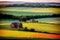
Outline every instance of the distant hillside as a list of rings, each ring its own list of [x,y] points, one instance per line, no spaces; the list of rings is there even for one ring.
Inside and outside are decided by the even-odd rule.
[[[21,3],[17,4],[19,3],[15,4],[17,3],[13,4],[2,4],[4,3],[0,4],[0,7],[56,7],[60,8],[60,3],[23,3],[19,4]]]

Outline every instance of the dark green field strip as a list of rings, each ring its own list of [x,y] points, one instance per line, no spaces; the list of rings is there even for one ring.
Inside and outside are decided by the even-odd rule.
[[[60,40],[60,39],[55,39],[43,38],[24,38],[12,37],[1,37],[0,35],[0,39],[14,39],[25,40]]]

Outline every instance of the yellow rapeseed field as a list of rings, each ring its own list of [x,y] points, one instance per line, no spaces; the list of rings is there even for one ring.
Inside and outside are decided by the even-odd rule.
[[[60,32],[59,28],[60,30],[60,25],[53,24],[49,24],[41,23],[23,23],[23,27],[27,27],[29,29],[35,29],[37,31],[47,32],[54,33],[59,33]]]
[[[60,35],[49,34],[39,33],[29,32],[19,31],[7,30],[0,30],[0,36],[5,37],[11,37],[24,38],[44,38],[55,39],[59,39],[60,37]]]
[[[42,13],[47,12],[51,12],[52,14],[55,13],[60,13],[60,8],[33,8],[29,9],[25,10],[27,9],[23,10],[16,10],[10,9],[4,8],[6,9],[0,9],[0,10],[5,11],[10,11],[21,12],[44,12]]]
[[[52,33],[59,33],[60,35],[60,25],[54,24],[42,23],[34,23],[30,22],[26,23],[28,22],[23,22],[23,28],[27,27],[30,31],[30,29],[35,29],[37,31],[47,32]],[[10,25],[10,23],[1,23],[0,25],[2,26],[7,25]],[[7,26],[9,27],[11,26]]]

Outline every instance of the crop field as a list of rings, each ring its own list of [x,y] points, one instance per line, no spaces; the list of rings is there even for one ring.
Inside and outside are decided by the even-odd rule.
[[[52,33],[56,33],[60,34],[60,25],[54,24],[42,23],[30,23],[32,22],[28,23],[30,22],[26,23],[28,22],[23,22],[23,28],[27,27],[29,30],[32,29],[36,30],[34,31],[39,31]],[[0,26],[3,26],[4,28],[4,26],[8,28],[10,28],[10,26],[8,26],[12,23],[7,23],[5,24],[0,24]]]
[[[51,23],[48,23],[48,22],[56,22],[54,21],[55,19],[52,18],[52,19],[49,19],[50,21],[48,21],[48,19],[42,19],[42,20],[39,20],[40,18],[38,19],[40,22],[33,23],[33,22],[22,22],[23,25],[23,28],[27,27],[30,30],[30,29],[34,29],[35,31],[41,31],[42,33],[38,33],[38,32],[26,32],[26,31],[18,31],[18,30],[7,30],[8,28],[10,28],[10,25],[12,22],[21,22],[16,20],[11,20],[11,19],[3,19],[0,21],[0,27],[2,27],[2,28],[6,28],[5,30],[4,29],[0,29],[0,35],[1,37],[7,37],[8,38],[8,37],[12,37],[15,38],[16,37],[16,38],[44,38],[40,40],[44,40],[46,37],[47,39],[53,39],[54,40],[54,39],[59,39],[60,38],[60,35],[57,34],[60,34],[60,25],[59,24],[51,24]],[[27,16],[27,15],[29,16],[32,15],[33,16],[33,15],[52,15],[52,14],[59,14],[60,13],[60,8],[25,8],[23,7],[23,8],[20,7],[18,8],[18,7],[15,8],[15,7],[11,7],[9,8],[7,7],[7,8],[1,8],[0,11],[2,11],[3,14],[10,14],[10,15],[14,15],[14,16],[22,16],[22,15]],[[42,20],[43,20],[44,23],[41,23]],[[43,32],[48,32],[49,34]],[[47,22],[46,24],[45,22]],[[52,33],[50,34],[50,33]],[[52,20],[53,19],[53,20]],[[45,22],[44,22],[45,21]],[[52,34],[53,33],[53,34]],[[56,34],[55,34],[56,33]]]
[[[43,38],[50,39],[59,39],[60,37],[60,35],[48,34],[42,33],[38,33],[28,32],[20,31],[8,30],[0,30],[1,33],[0,34],[1,34],[0,37],[4,36],[2,37],[8,37],[6,38],[10,37],[23,38],[32,38],[30,39],[35,38],[41,38],[45,39]]]

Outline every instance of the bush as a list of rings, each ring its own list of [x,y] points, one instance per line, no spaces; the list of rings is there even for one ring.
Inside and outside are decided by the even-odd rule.
[[[30,29],[30,31],[35,32],[35,29]]]

